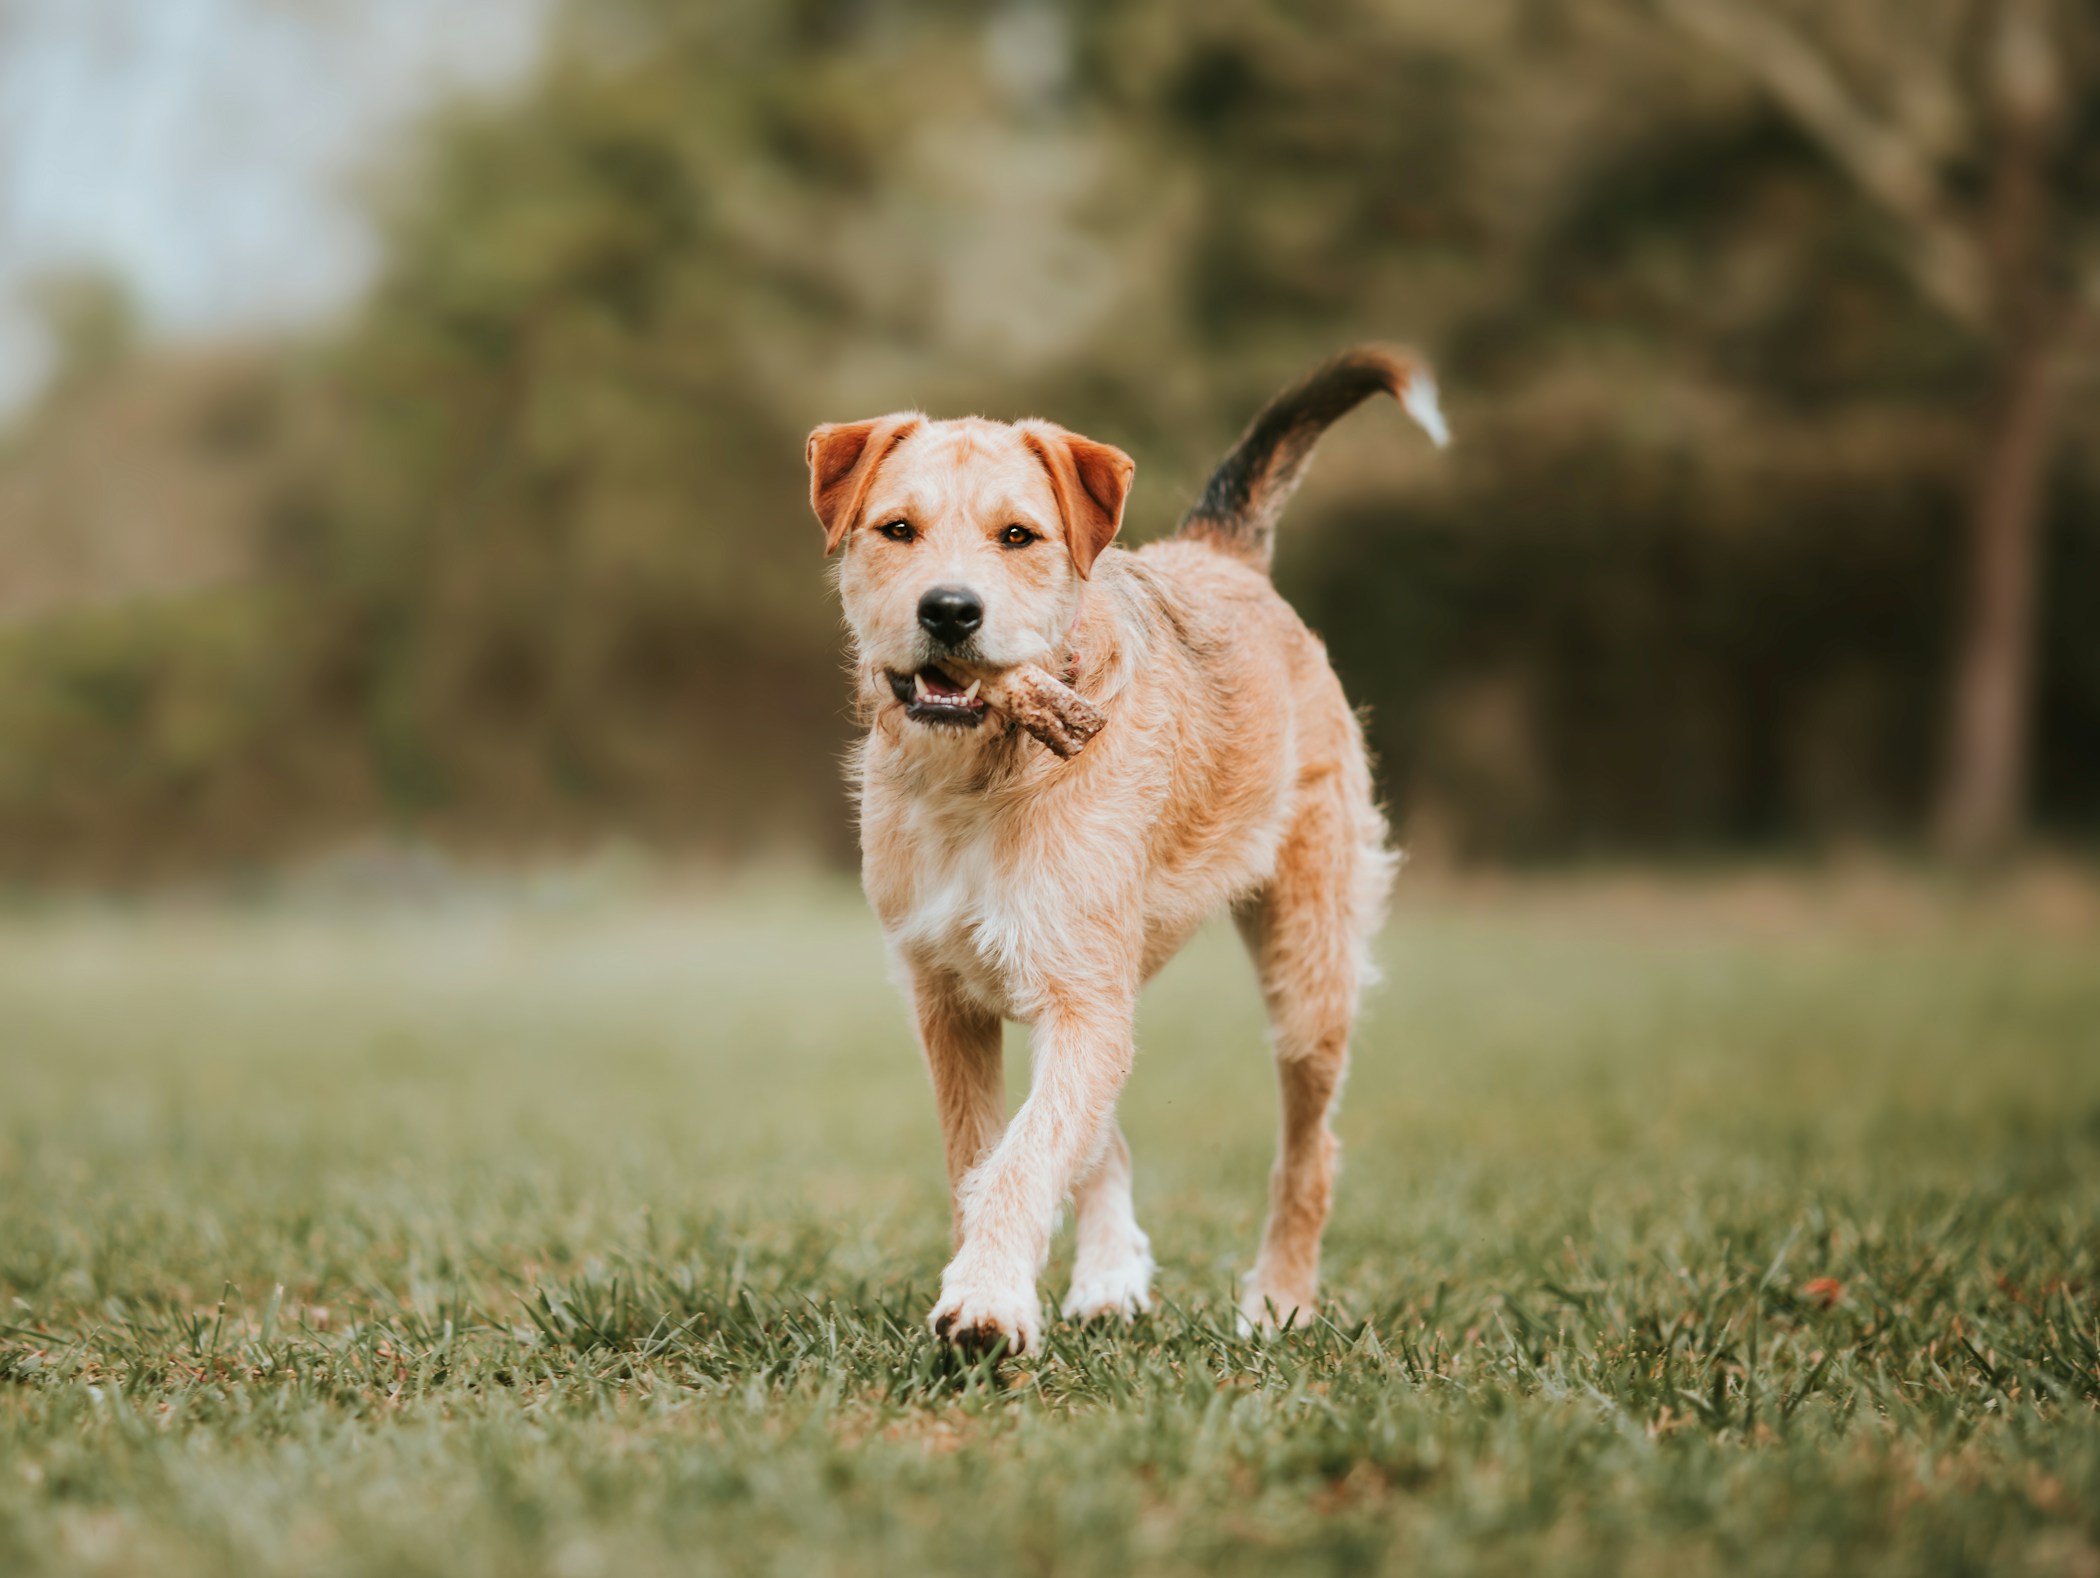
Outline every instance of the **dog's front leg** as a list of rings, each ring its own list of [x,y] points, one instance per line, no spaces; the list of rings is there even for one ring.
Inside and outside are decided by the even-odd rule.
[[[913,980],[913,995],[922,1049],[926,1058],[942,1132],[952,1205],[954,1245],[960,1247],[963,1229],[962,1196],[963,1181],[996,1145],[1005,1122],[1005,1089],[1002,1022],[999,1016],[965,999],[948,977],[926,974]]]
[[[1106,1316],[1127,1320],[1150,1309],[1150,1281],[1155,1268],[1148,1239],[1135,1218],[1132,1196],[1132,1163],[1128,1146],[1116,1122],[1109,1122],[1092,1166],[1074,1184],[1076,1242],[1071,1286],[1061,1309],[1067,1319],[1084,1321]]]
[[[1032,1090],[990,1156],[964,1181],[961,1246],[943,1274],[940,1297],[930,1317],[934,1330],[965,1346],[985,1347],[1003,1339],[1010,1353],[1034,1348],[1042,1326],[1036,1280],[1046,1260],[1057,1211],[1076,1178],[1095,1160],[1132,1061],[1132,1003],[1124,999],[1047,1009],[1034,1021]]]

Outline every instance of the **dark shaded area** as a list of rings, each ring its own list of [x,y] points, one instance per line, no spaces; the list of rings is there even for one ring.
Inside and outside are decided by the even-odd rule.
[[[0,873],[125,878],[276,858],[379,828],[505,851],[634,834],[733,856],[768,849],[850,852],[837,620],[803,500],[802,439],[811,424],[902,407],[1054,416],[1139,458],[1132,541],[1167,530],[1250,415],[1285,382],[1355,339],[1411,340],[1437,359],[1458,445],[1439,458],[1391,411],[1353,418],[1282,527],[1277,571],[1363,701],[1408,841],[1474,859],[1915,840],[1936,775],[1985,372],[1976,348],[1920,298],[1889,232],[1759,93],[1636,11],[1554,5],[1417,13],[1361,4],[1039,8],[890,3],[707,6],[628,0],[569,12],[536,79],[514,98],[441,117],[389,198],[385,278],[340,333],[226,366],[125,349],[121,303],[76,292],[74,364],[0,457],[0,544],[22,571],[0,610]],[[2062,447],[2048,491],[2034,804],[2047,833],[2089,837],[2100,819],[2100,474],[2077,442]],[[151,542],[135,574],[73,573],[67,547],[117,521]],[[2093,179],[2090,106],[2067,143],[2065,183]],[[2096,431],[2090,375],[2067,393],[2066,429]]]

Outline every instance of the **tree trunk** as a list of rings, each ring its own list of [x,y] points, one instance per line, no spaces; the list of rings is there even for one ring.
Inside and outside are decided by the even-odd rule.
[[[2014,344],[2005,357],[1970,515],[1964,583],[1965,603],[1953,674],[1946,766],[1937,818],[1938,843],[1944,855],[1977,864],[2005,854],[2021,832],[2026,804],[2037,621],[2039,543],[2057,400],[2055,345],[2036,334]]]
[[[1936,830],[1943,854],[1975,864],[2004,855],[2022,830],[2026,800],[2035,667],[2040,530],[2053,443],[2060,338],[2076,319],[2054,301],[2048,260],[2054,220],[2048,166],[2060,127],[2056,42],[2050,26],[2050,0],[1996,0],[1985,62],[1986,109],[1993,123],[1991,175],[1981,237],[1992,283],[1992,317],[1999,354],[1984,454],[1971,509],[1966,602],[1955,660],[1945,769]]]

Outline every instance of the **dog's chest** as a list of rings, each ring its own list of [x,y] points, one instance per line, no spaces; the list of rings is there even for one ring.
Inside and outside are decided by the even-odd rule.
[[[1038,952],[1045,918],[1038,913],[1025,865],[987,825],[928,822],[902,829],[893,854],[907,878],[883,917],[894,947],[917,969],[950,974],[981,1004],[1004,1014],[1014,1014],[1028,994],[1031,961]]]

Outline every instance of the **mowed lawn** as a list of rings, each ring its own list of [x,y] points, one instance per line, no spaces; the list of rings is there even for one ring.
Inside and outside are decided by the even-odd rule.
[[[1275,1117],[1257,1000],[1230,933],[1208,933],[1148,993],[1125,1114],[1164,1307],[1131,1330],[1053,1327],[1046,1353],[1005,1365],[959,1365],[921,1329],[946,1246],[946,1204],[926,1082],[857,894],[804,878],[674,893],[579,880],[465,886],[421,899],[22,905],[0,914],[0,1573],[214,1574],[1768,1573],[2100,1573],[2100,935],[2089,886],[2044,903],[1936,893],[1923,883],[1597,881],[1450,889],[1407,881],[1340,1119],[1346,1158],[1328,1256],[1329,1318],[1285,1341],[1236,1336],[1228,1298],[1257,1234]]]

